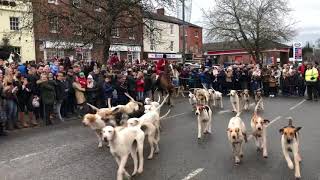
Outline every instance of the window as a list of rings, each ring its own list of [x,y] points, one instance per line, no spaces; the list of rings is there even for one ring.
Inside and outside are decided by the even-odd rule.
[[[58,0],[48,0],[48,3],[51,4],[56,4],[57,5],[58,4]]]
[[[198,35],[198,31],[195,32],[195,37],[198,37],[199,33]]]
[[[155,36],[151,31],[150,38],[150,50],[153,50],[151,51],[155,50]]]
[[[49,29],[51,33],[58,33],[59,29],[58,21],[58,17],[50,17],[49,20]]]
[[[13,52],[19,54],[17,55],[21,55],[21,47],[13,47]]]
[[[19,18],[17,17],[10,17],[10,30],[17,31],[19,30]]]
[[[128,31],[129,39],[133,39],[131,40],[135,39],[134,33],[134,29],[132,28],[128,28]]]
[[[187,30],[185,28],[185,36],[188,36]]]
[[[174,51],[174,41],[171,41],[170,44],[170,51]]]
[[[81,4],[81,0],[73,0],[72,3],[74,7],[79,8],[80,8]]]
[[[86,60],[91,60],[91,53],[88,49],[88,51],[84,51],[83,54],[83,59]]]
[[[170,26],[170,33],[171,35],[174,34],[174,25],[172,23]]]
[[[113,28],[111,34],[112,37],[115,38],[119,38],[120,34],[119,36],[119,28]]]
[[[59,58],[63,58],[64,56],[64,52],[63,50],[51,49],[47,49],[46,53],[47,59],[50,59],[58,57]]]

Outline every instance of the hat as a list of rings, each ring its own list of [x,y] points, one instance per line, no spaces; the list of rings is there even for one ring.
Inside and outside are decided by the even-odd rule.
[[[88,79],[93,79],[92,75],[90,73],[87,78]]]
[[[80,71],[79,76],[85,76],[83,72],[81,72]]]

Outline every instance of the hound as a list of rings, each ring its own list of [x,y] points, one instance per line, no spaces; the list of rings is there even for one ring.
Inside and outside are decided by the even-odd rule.
[[[238,94],[236,90],[231,90],[229,94],[227,95],[230,96],[230,100],[233,110],[231,111],[239,113],[240,111],[240,99]]]
[[[188,94],[189,98],[189,102],[191,106],[192,104],[192,110],[195,111],[196,109],[197,100],[195,95],[191,92],[189,90],[189,96]]]
[[[147,135],[148,137],[148,141],[151,149],[148,158],[149,160],[153,158],[154,153],[158,153],[159,151],[159,142],[160,138],[156,127],[153,123],[146,121],[139,121],[139,119],[137,118],[132,118],[127,121],[127,123],[128,127],[141,126],[141,128],[144,132],[146,137]]]
[[[259,104],[263,101],[262,100],[261,98],[260,100],[257,104],[254,111],[253,116],[251,120],[251,125],[254,139],[257,147],[257,151],[263,151],[263,157],[266,158],[268,157],[267,146],[267,127],[270,122],[270,121],[258,115],[258,108]]]
[[[242,94],[243,108],[245,111],[249,110],[250,102],[250,97],[249,90],[247,89],[245,89]]]
[[[287,162],[288,166],[290,169],[294,169],[295,167],[295,177],[296,179],[300,179],[301,178],[300,167],[301,157],[299,151],[299,130],[303,127],[294,127],[292,123],[292,119],[290,117],[288,126],[284,127],[278,131],[282,134],[281,138],[281,142],[283,154]],[[289,151],[293,153],[294,165],[289,155]]]
[[[220,101],[220,108],[223,109],[223,102],[222,93],[213,89],[209,89],[208,91],[209,91],[210,98],[209,98],[211,103],[209,103],[214,105],[212,106],[216,106],[216,102],[217,100]]]
[[[123,174],[129,177],[130,176],[125,169],[125,166],[130,153],[134,163],[134,170],[132,176],[136,175],[137,172],[142,174],[143,170],[144,159],[143,156],[143,146],[145,135],[143,131],[138,127],[125,127],[127,128],[119,127],[115,128],[111,126],[107,126],[102,129],[102,136],[104,140],[109,142],[111,155],[113,155],[119,167],[117,173],[117,180],[123,180]],[[136,156],[138,151],[138,157]],[[138,163],[140,164],[138,168]],[[138,161],[139,156],[139,163]]]
[[[235,159],[235,163],[236,165],[240,164],[241,159],[243,156],[243,147],[245,142],[247,142],[246,128],[245,125],[240,117],[240,113],[237,113],[237,115],[235,117],[231,118],[228,125],[227,132],[228,139],[231,145],[233,153],[233,155]]]
[[[261,89],[258,89],[255,93],[255,100],[256,106],[260,100],[261,100],[260,104],[258,108],[258,110],[264,110],[264,105],[262,96],[262,92]]]
[[[197,101],[197,104],[201,104],[208,105],[209,101],[209,96],[210,96],[208,91],[205,89],[199,89],[194,91],[196,92],[194,93],[196,97]]]
[[[153,110],[157,109],[157,107],[161,106],[160,105],[160,103],[161,99],[159,94],[158,102],[153,101],[149,98],[146,98],[145,100],[144,111],[145,109],[144,113],[146,113]],[[158,109],[158,112],[160,115],[160,109]]]
[[[212,119],[212,112],[211,108],[207,105],[203,106],[197,106],[196,109],[195,115],[197,116],[198,130],[198,139],[201,139],[202,135],[207,133],[211,134],[212,132],[212,123],[211,125]]]
[[[98,114],[86,114],[84,117],[82,122],[84,126],[88,126],[89,127],[93,130],[94,130],[96,135],[98,139],[98,148],[101,148],[103,146],[103,142],[102,133],[101,134],[102,129],[106,126],[106,124]]]

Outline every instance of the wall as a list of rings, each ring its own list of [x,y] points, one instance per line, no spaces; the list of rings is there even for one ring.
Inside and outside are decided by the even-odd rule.
[[[144,33],[143,40],[144,48],[144,52],[151,52],[170,53],[178,53],[179,51],[179,25],[165,22],[162,21],[152,20],[154,23],[154,28],[159,29],[159,34],[156,38],[155,49],[153,50],[150,49],[150,33],[148,32],[148,28],[144,27]],[[170,50],[170,46],[172,40],[174,42],[173,51]],[[171,34],[171,30],[170,25],[173,25],[173,34]]]
[[[0,5],[0,20],[1,24],[0,29],[0,40],[2,41],[3,38],[6,37],[10,40],[9,42],[11,46],[20,47],[21,54],[21,61],[23,62],[33,60],[35,60],[35,48],[34,35],[33,30],[28,29],[24,28],[18,31],[14,31],[10,30],[10,17],[19,17],[21,21],[23,18],[23,22],[20,22],[19,27],[25,27],[28,23],[33,21],[33,17],[32,14],[28,14],[27,12],[29,12],[29,8],[31,8],[31,4],[24,4],[18,1],[16,1],[17,6],[15,7],[6,6]]]
[[[188,27],[185,27],[186,35],[186,54],[190,54],[201,55],[202,53],[203,42],[202,41],[202,28],[190,26],[186,26]],[[180,50],[182,53],[183,49],[183,28],[184,27],[180,26]],[[198,32],[198,36],[196,36],[196,32]]]

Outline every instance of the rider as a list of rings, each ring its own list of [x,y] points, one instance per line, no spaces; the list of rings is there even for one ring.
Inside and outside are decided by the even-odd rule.
[[[161,74],[162,71],[163,73],[166,63],[167,65],[166,55],[164,54],[162,59],[161,59],[157,62],[156,67],[157,75]]]

